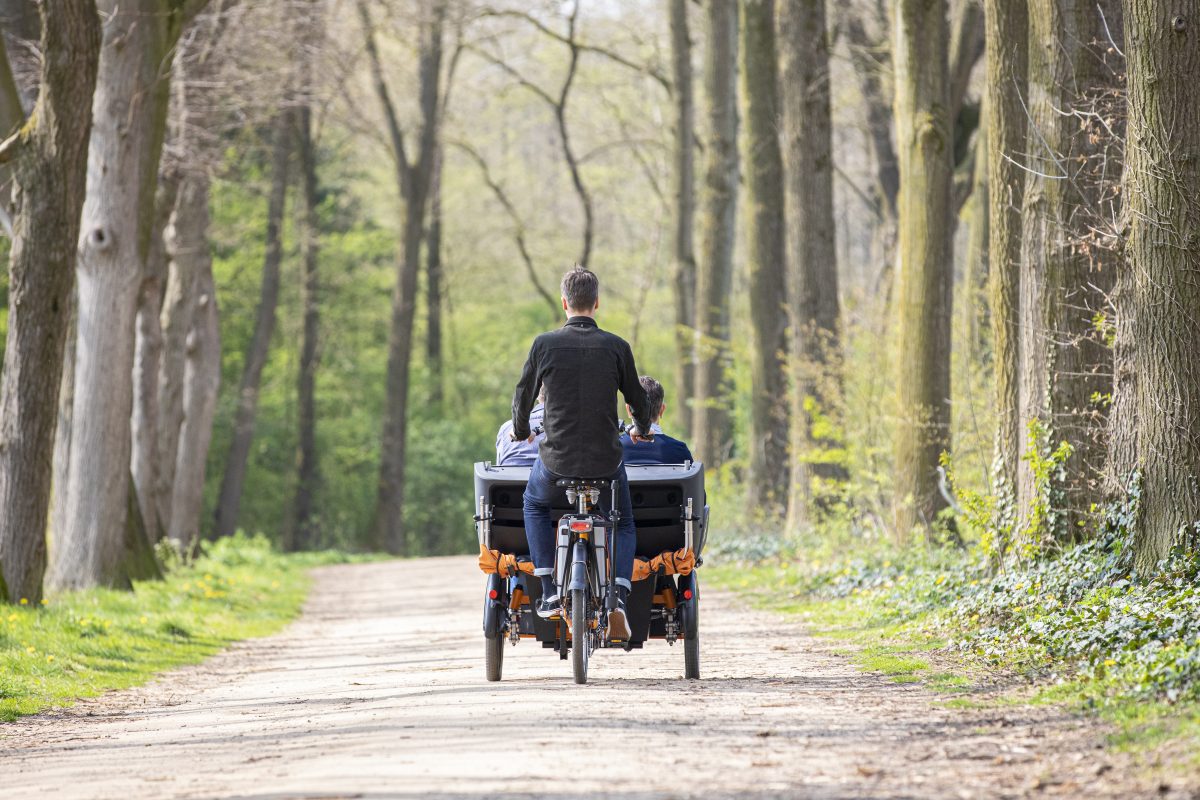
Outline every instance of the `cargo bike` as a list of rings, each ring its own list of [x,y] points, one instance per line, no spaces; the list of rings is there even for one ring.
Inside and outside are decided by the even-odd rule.
[[[480,569],[486,574],[483,622],[486,676],[489,681],[501,680],[505,646],[528,638],[557,653],[562,660],[571,659],[575,682],[586,683],[590,656],[598,649],[621,648],[627,651],[642,648],[647,640],[683,641],[685,678],[699,679],[699,619],[700,589],[696,569],[701,565],[708,518],[702,464],[690,462],[676,465],[626,465],[637,537],[632,585],[625,607],[631,634],[627,641],[609,638],[606,611],[614,597],[612,558],[617,515],[612,481],[560,479],[552,508],[557,519],[554,577],[565,605],[562,615],[543,620],[534,612],[541,595],[540,581],[535,579],[524,527],[523,494],[530,467],[498,466],[483,461],[475,464],[474,479]]]

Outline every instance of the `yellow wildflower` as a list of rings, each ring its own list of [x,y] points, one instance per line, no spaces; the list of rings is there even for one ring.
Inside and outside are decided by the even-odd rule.
[[[22,597],[19,602],[22,606],[30,604],[28,598]]]
[[[1104,666],[1109,667],[1114,666],[1116,663],[1115,659],[1109,658],[1104,661]]]

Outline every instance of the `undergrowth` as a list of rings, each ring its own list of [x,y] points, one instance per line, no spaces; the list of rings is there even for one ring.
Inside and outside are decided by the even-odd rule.
[[[968,686],[974,668],[1029,678],[1036,688],[1036,699],[1066,702],[1097,711],[1121,724],[1117,738],[1125,744],[1153,745],[1166,738],[1200,735],[1200,555],[1177,549],[1146,578],[1135,573],[1132,550],[1120,526],[1111,526],[1100,538],[1063,549],[1041,548],[1033,557],[1011,556],[998,564],[992,551],[931,546],[898,547],[882,542],[858,543],[776,538],[773,543],[717,537],[708,550],[706,576],[750,595],[759,606],[805,615],[814,631],[855,646],[849,652],[860,666],[889,674],[900,680],[931,679],[936,688],[955,690]],[[952,674],[936,673],[920,657],[929,652],[962,666]]]

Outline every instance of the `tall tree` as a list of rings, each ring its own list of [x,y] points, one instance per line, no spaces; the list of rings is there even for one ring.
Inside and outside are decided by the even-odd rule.
[[[266,245],[254,331],[247,346],[237,399],[232,439],[227,454],[215,514],[214,535],[218,537],[230,536],[235,532],[251,444],[253,439],[262,371],[265,366],[276,321],[276,311],[280,288],[280,267],[282,259],[282,227],[288,184],[288,176],[293,137],[293,125],[290,112],[278,112],[274,122],[269,194],[267,212]]]
[[[705,80],[708,103],[708,138],[705,149],[707,163],[703,199],[703,235],[702,254],[697,274],[697,362],[693,417],[693,434],[698,455],[712,468],[723,462],[732,444],[732,419],[729,412],[726,379],[730,332],[730,297],[732,290],[733,255],[736,233],[736,210],[739,179],[737,85],[738,33],[738,6],[731,2],[712,2],[707,5],[707,45],[705,53]]]
[[[302,256],[301,295],[303,321],[297,384],[298,415],[297,482],[293,508],[294,519],[291,526],[291,542],[294,549],[303,550],[316,546],[319,534],[315,513],[315,503],[319,480],[319,470],[316,440],[315,382],[318,363],[319,305],[319,237],[317,163],[311,108],[305,105],[297,110],[297,138],[303,202],[301,245]]]
[[[221,82],[220,66],[226,53],[219,49],[235,0],[219,0],[211,11],[196,18],[175,57],[174,102],[171,123],[175,168],[180,173],[176,201],[167,232],[170,260],[160,317],[163,343],[158,375],[159,407],[156,436],[155,504],[167,534],[182,548],[191,548],[199,535],[205,469],[220,375],[220,358],[209,234],[212,172],[221,151],[222,102],[216,88]]]
[[[1137,382],[1137,434],[1141,471],[1141,491],[1135,528],[1135,548],[1139,567],[1147,571],[1177,542],[1184,541],[1194,549],[1200,517],[1200,359],[1200,194],[1200,81],[1200,51],[1194,39],[1200,30],[1200,2],[1147,3],[1124,0],[1124,16],[1128,95],[1128,129],[1124,196],[1128,209],[1127,252],[1133,271],[1133,325]]]
[[[105,19],[88,158],[88,185],[83,210],[77,269],[79,307],[70,449],[63,530],[57,531],[49,576],[52,585],[62,588],[129,584],[123,569],[128,505],[133,362],[137,300],[152,229],[154,197],[167,113],[170,54],[183,26],[204,6],[204,0],[181,2],[174,0],[99,0],[98,9]]]
[[[1023,243],[1020,318],[1022,334],[1021,416],[1024,421],[1040,419],[1049,431],[1051,443],[1067,440],[1074,449],[1053,489],[1061,498],[1061,514],[1056,517],[1056,529],[1046,533],[1062,537],[1078,537],[1093,505],[1102,499],[1100,484],[1105,450],[1103,422],[1093,398],[1111,393],[1111,351],[1093,321],[1106,310],[1115,272],[1111,251],[1087,246],[1106,187],[1092,175],[1105,146],[1107,121],[1097,121],[1092,114],[1097,96],[1115,88],[1119,76],[1106,62],[1109,30],[1120,36],[1121,17],[1119,0],[1079,5],[1071,0],[1034,0],[1029,6],[1030,53],[1028,62],[1029,156],[1032,164],[1026,176],[1021,237]],[[1019,470],[1019,500],[1023,517],[1037,501],[1031,462],[1025,460]],[[1028,432],[1023,430],[1023,453],[1031,446]]]
[[[894,9],[893,62],[895,81],[894,101],[900,181],[899,208],[899,281],[896,301],[899,320],[898,384],[900,423],[895,435],[895,498],[897,534],[905,537],[915,525],[930,526],[946,502],[937,488],[939,455],[950,446],[950,332],[953,279],[950,235],[953,168],[953,137],[948,79],[948,31],[945,0],[898,0]]]
[[[829,59],[824,0],[784,0],[779,8],[784,172],[786,181],[788,303],[791,310],[791,476],[788,492],[788,525],[791,530],[807,522],[812,478],[840,478],[845,467],[827,455],[837,449],[836,425],[814,426],[820,417],[838,420],[837,396],[841,365],[839,330],[840,313],[833,205],[833,173]]]
[[[131,424],[131,468],[139,509],[148,538],[156,542],[164,533],[167,520],[162,516],[156,497],[159,481],[159,465],[158,460],[160,408],[159,387],[164,342],[161,312],[169,273],[169,257],[166,246],[166,231],[177,201],[180,176],[175,165],[161,168],[155,206],[155,216],[138,298],[133,382],[134,386],[134,400]]]
[[[1011,514],[1015,505],[1020,446],[1019,367],[1020,363],[1019,312],[1022,225],[1021,220],[1025,177],[1018,160],[1025,151],[1027,122],[1025,108],[1028,44],[1028,17],[1026,0],[985,0],[986,48],[987,68],[984,107],[987,150],[989,227],[988,232],[988,298],[991,323],[994,397],[997,418],[993,465],[993,485],[1002,515]]]
[[[988,192],[988,140],[986,124],[981,124],[976,133],[974,148],[969,205],[964,211],[969,220],[969,232],[964,260],[962,326],[967,338],[965,351],[970,364],[978,364],[985,361],[989,352],[990,330],[986,287],[988,279],[988,241],[990,226],[990,208]]]
[[[441,0],[430,0],[422,9],[419,62],[419,96],[421,120],[416,160],[410,162],[404,133],[387,87],[370,17],[365,1],[360,1],[358,6],[366,40],[366,47],[375,91],[385,118],[400,195],[404,201],[403,240],[392,299],[392,324],[389,338],[385,414],[381,444],[381,458],[374,526],[374,544],[392,553],[402,553],[406,548],[403,509],[409,379],[417,282],[429,187],[437,143],[438,102],[442,54],[442,35],[445,7]]]
[[[696,261],[694,247],[694,234],[696,203],[695,172],[695,100],[693,84],[692,45],[689,29],[687,0],[670,0],[671,53],[675,111],[674,188],[676,217],[673,245],[674,297],[676,354],[675,365],[675,385],[678,396],[675,408],[680,428],[690,436],[692,432],[693,408],[691,395],[695,382],[695,361],[694,344],[696,324]]]
[[[43,54],[38,105],[30,122],[0,146],[3,160],[13,159],[17,201],[9,266],[9,313],[3,373],[0,386],[0,599],[40,601],[46,558],[46,526],[51,487],[51,464],[64,345],[70,326],[70,309],[81,211],[85,193],[87,153],[91,124],[90,106],[98,67],[101,27],[94,0],[62,0],[51,13],[42,6],[41,47]]]
[[[788,478],[788,406],[785,367],[788,321],[786,301],[783,211],[783,167],[778,133],[780,106],[776,57],[774,0],[742,0],[742,70],[746,115],[745,159],[748,170],[748,207],[749,271],[752,336],[751,359],[752,390],[748,472],[747,476],[748,506],[780,518],[786,509]]]
[[[170,490],[170,512],[165,521],[168,536],[183,549],[190,549],[199,538],[205,470],[220,379],[220,347],[216,299],[209,237],[211,183],[202,167],[184,177],[170,228],[172,256],[171,272],[180,277],[182,303],[190,307],[184,316],[188,321],[184,343],[184,369],[179,381],[182,386],[181,411]]]
[[[430,373],[430,404],[436,408],[441,406],[443,398],[442,288],[443,281],[442,252],[443,229],[442,222],[442,173],[444,157],[444,147],[439,145],[435,160],[431,186],[430,217],[426,238],[426,306],[427,312],[426,335],[426,360]]]

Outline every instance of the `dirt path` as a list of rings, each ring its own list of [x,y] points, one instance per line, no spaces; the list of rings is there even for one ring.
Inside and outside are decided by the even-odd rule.
[[[200,666],[171,673],[155,683],[0,728],[0,782],[5,798],[412,797],[753,797],[859,798],[1132,797],[1147,792],[1120,776],[1126,767],[1101,751],[1091,725],[1044,710],[969,712],[944,708],[923,688],[859,673],[843,660],[820,650],[797,626],[743,607],[725,594],[706,592],[702,636],[703,681],[682,681],[683,649],[653,641],[641,652],[600,651],[592,660],[592,682],[581,688],[570,680],[569,663],[527,641],[507,651],[503,683],[484,682],[480,614],[482,580],[471,559],[458,558],[323,568],[304,616],[281,635],[236,647]]]

